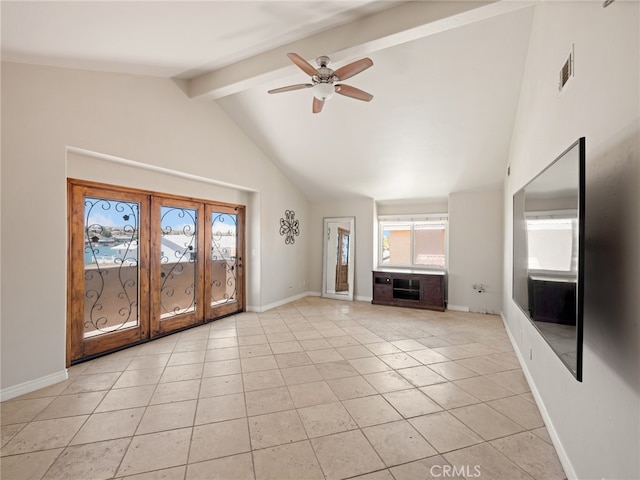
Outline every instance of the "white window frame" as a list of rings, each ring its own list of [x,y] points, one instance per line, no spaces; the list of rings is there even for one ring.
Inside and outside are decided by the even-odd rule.
[[[419,270],[427,270],[448,271],[449,249],[449,233],[448,214],[438,213],[440,214],[398,215],[378,215],[378,239],[377,250],[378,266],[382,268],[389,268]],[[444,224],[445,236],[445,258],[444,267],[418,264],[413,264],[414,254],[414,224],[421,222],[440,222]],[[384,223],[399,222],[411,224],[410,247],[410,254],[411,264],[403,264],[383,262]]]

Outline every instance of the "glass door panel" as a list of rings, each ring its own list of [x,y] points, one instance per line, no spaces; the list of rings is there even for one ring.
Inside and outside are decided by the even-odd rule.
[[[198,311],[198,303],[202,286],[199,247],[202,241],[199,237],[200,204],[175,200],[166,200],[154,197],[152,201],[153,228],[152,235],[152,281],[153,313],[153,336],[202,322],[204,317]]]
[[[160,320],[170,319],[178,315],[195,311],[196,299],[196,285],[197,281],[196,270],[197,239],[196,235],[197,227],[197,210],[162,206],[161,211],[161,243],[160,262],[161,266],[160,307]]]
[[[84,338],[90,338],[125,329],[139,326],[139,273],[138,250],[139,214],[140,206],[139,202],[128,202],[89,197],[85,197],[85,238],[84,257],[85,263],[84,286]]]
[[[243,284],[244,280],[242,259],[244,248],[243,236],[244,226],[244,209],[227,207],[220,205],[210,205],[206,208],[210,231],[210,255],[206,271],[209,306],[208,319],[244,310],[244,306],[240,300],[243,296]]]
[[[212,271],[211,280],[211,306],[216,306],[222,304],[229,303],[237,301],[237,288],[236,265],[237,255],[236,250],[237,238],[236,234],[237,216],[238,215],[218,212],[213,212],[211,218],[211,239],[212,243],[211,252]]]

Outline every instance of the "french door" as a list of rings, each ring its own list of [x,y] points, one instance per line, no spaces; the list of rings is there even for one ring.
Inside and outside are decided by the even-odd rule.
[[[199,252],[204,246],[199,224],[203,211],[203,206],[190,201],[156,197],[152,197],[151,205],[151,334],[155,336],[200,323],[204,320],[201,292],[203,285],[202,256]]]
[[[205,222],[207,226],[207,250],[208,254],[205,259],[205,297],[207,306],[204,317],[215,318],[231,314],[244,309],[244,272],[243,265],[244,261],[245,229],[245,212],[243,207],[219,204],[206,204],[205,209]]]
[[[70,190],[69,226],[70,230],[68,312],[68,363],[149,338],[149,212],[150,204],[148,196],[130,192],[117,192],[77,185]]]
[[[205,201],[69,180],[69,259],[67,364],[75,362],[244,310],[244,278],[243,271],[245,210],[244,206]]]

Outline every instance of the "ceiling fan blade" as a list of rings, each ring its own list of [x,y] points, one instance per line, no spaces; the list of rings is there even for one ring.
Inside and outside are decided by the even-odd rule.
[[[342,95],[346,96],[363,101],[369,102],[373,99],[373,95],[366,92],[357,88],[345,84],[335,85],[335,92]]]
[[[338,77],[340,81],[347,79],[365,70],[373,65],[373,61],[369,58],[363,58],[363,59],[353,62],[338,69],[334,72],[334,76]]]
[[[268,91],[269,94],[279,93],[302,89],[307,88],[313,87],[313,84],[295,84],[297,85],[292,85],[278,88],[274,89]]]
[[[316,113],[320,113],[322,110],[324,104],[324,100],[321,100],[315,97],[313,99],[313,107],[312,109],[314,114]]]
[[[294,64],[295,64],[306,73],[311,76],[319,76],[319,73],[316,68],[315,68],[299,55],[295,53],[288,53],[287,55]]]

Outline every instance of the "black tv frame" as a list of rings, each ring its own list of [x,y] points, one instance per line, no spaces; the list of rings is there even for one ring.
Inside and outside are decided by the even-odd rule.
[[[513,194],[513,243],[512,298],[514,302],[525,315],[547,343],[571,372],[578,381],[582,381],[583,375],[583,342],[584,320],[584,302],[585,228],[585,193],[586,141],[585,137],[580,137],[552,161],[540,172],[526,184]],[[549,339],[530,315],[529,309],[522,306],[516,297],[516,264],[522,264],[522,259],[516,259],[516,251],[526,251],[526,240],[524,248],[517,249],[516,214],[520,213],[524,220],[524,209],[520,212],[516,211],[517,196],[523,195],[527,187],[532,185],[537,179],[555,165],[576,147],[578,148],[577,163],[578,176],[576,180],[578,185],[577,208],[578,237],[577,246],[578,251],[576,266],[575,322],[576,326],[575,341],[576,362],[575,369],[560,354]],[[527,303],[530,304],[532,298],[527,298]],[[527,268],[527,282],[529,278],[529,272]]]

